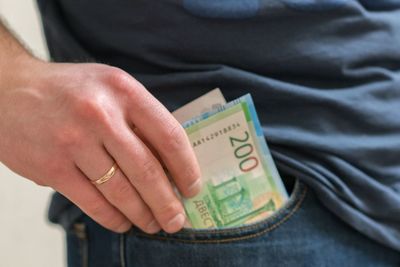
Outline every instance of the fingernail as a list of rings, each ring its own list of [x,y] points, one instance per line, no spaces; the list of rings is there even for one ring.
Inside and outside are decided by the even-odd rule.
[[[185,215],[181,213],[180,213],[170,220],[167,225],[167,232],[175,232],[181,229],[183,226],[185,222]]]
[[[196,181],[189,186],[188,191],[189,195],[192,196],[196,195],[197,194],[201,191],[202,185],[202,181],[201,179],[197,179]]]
[[[156,233],[160,231],[161,229],[161,228],[156,220],[154,220],[150,223],[149,223],[146,229],[149,233]]]
[[[125,223],[120,226],[117,231],[120,233],[124,233],[131,229],[132,225],[129,221]]]

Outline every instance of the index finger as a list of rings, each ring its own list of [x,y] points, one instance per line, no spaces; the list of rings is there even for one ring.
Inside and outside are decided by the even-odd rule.
[[[184,129],[168,110],[140,84],[132,92],[130,99],[130,104],[128,108],[129,112],[129,117],[133,124],[138,128],[145,138],[156,150],[162,159],[173,178],[180,192],[186,197],[191,197],[197,194],[201,188],[200,169],[195,155],[193,149]]]

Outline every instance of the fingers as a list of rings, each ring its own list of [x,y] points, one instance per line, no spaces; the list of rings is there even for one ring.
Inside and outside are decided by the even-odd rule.
[[[89,216],[104,227],[110,230],[121,233],[128,231],[131,227],[132,223],[119,211],[106,200],[105,198],[90,182],[78,169],[71,165],[71,171],[69,176],[61,182],[51,186],[56,190],[61,193],[76,205]]]
[[[200,170],[194,152],[187,136],[184,130],[177,120],[173,117],[169,111],[142,86],[136,82],[134,85],[136,89],[132,91],[128,108],[129,112],[128,117],[157,151],[166,165],[178,188],[185,197],[191,197],[198,193],[201,189]]]
[[[161,229],[150,210],[144,202],[121,170],[117,169],[114,175],[106,182],[95,187],[102,193],[107,200],[130,220],[132,224],[134,224],[146,232],[151,233],[157,232]],[[103,176],[111,167],[114,163],[114,159],[110,156],[103,146],[95,142],[90,145],[90,150],[83,150],[76,154],[76,163],[79,168],[86,177],[91,180],[96,180]]]
[[[158,153],[155,149],[149,142],[145,137],[140,131],[138,128],[131,126],[133,127],[130,127],[134,134],[148,147],[150,151],[156,158],[160,163],[161,165],[162,163],[163,168],[165,167],[164,162],[163,164],[162,159]]]
[[[160,164],[155,157],[141,140],[130,129],[127,125],[114,130],[112,137],[108,137],[104,142],[106,149],[116,160],[119,163],[120,167],[137,190],[140,195],[150,208],[162,228],[167,232],[172,233],[178,231],[183,227],[185,220],[185,216],[183,207],[180,201],[177,197]]]

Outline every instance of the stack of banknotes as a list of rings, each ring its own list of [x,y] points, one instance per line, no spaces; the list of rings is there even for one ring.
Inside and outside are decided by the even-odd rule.
[[[264,137],[251,96],[248,94],[227,103],[219,89],[215,89],[175,111],[173,114],[185,129],[198,160],[201,169],[203,184],[202,190],[197,196],[188,199],[182,198],[188,220],[186,227],[197,228],[219,228],[239,226],[256,222],[268,217],[283,205],[287,201],[288,196],[272,158]]]

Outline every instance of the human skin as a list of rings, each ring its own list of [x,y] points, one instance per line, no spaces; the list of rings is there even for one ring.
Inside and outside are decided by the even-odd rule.
[[[186,197],[191,197],[198,193],[201,187],[200,170],[190,143],[184,130],[168,110],[137,81],[127,73],[117,68],[101,64],[59,63],[49,63],[33,57],[0,22],[0,161],[13,171],[39,185],[51,187],[69,199],[98,223],[115,232],[125,232],[135,225],[148,233],[155,233],[162,229],[172,234],[184,226],[185,215],[183,207],[173,190],[163,167],[168,170],[182,195]],[[110,180],[100,185],[93,185],[91,181],[98,179],[110,169],[115,161],[119,168]]]

